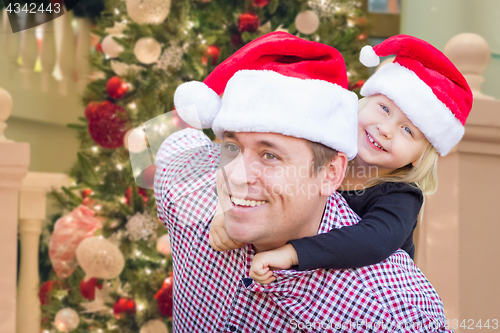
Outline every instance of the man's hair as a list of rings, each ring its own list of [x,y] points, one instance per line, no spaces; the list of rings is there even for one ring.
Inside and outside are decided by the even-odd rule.
[[[337,151],[320,143],[314,142],[307,140],[307,143],[311,150],[313,154],[313,163],[311,171],[311,175],[314,176],[328,163],[337,156]]]

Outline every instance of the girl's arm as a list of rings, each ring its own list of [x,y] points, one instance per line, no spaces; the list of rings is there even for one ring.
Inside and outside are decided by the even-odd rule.
[[[320,268],[333,269],[343,269],[354,268],[371,265],[385,260],[398,249],[405,245],[404,249],[408,252],[413,252],[412,245],[412,236],[423,200],[421,192],[407,184],[399,183],[380,184],[382,191],[375,190],[361,200],[367,200],[362,219],[358,224],[338,229],[334,229],[327,233],[301,239],[290,241],[297,253],[299,265],[295,269],[304,270]]]
[[[209,232],[209,243],[214,250],[218,251],[222,251],[231,250],[245,246],[245,244],[233,240],[229,238],[225,230],[224,223],[224,214],[220,213],[215,216],[212,221]],[[218,205],[217,209],[220,209],[220,205]]]
[[[287,244],[279,248],[272,250],[258,253],[254,256],[250,270],[249,275],[252,279],[260,283],[267,284],[275,280],[272,270],[279,270],[288,269],[298,264],[297,254],[292,245]]]

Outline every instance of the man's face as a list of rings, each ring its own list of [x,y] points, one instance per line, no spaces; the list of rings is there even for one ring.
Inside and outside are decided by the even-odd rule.
[[[241,133],[225,132],[220,167],[217,178],[217,186],[220,202],[225,213],[225,226],[229,237],[234,240],[253,244],[260,251],[274,248],[283,245],[290,240],[316,234],[323,212],[327,197],[320,194],[322,176],[312,176],[311,171],[313,155],[306,140],[277,134],[263,133]]]

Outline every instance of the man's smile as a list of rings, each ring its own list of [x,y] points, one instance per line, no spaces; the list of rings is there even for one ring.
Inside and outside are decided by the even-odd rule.
[[[262,200],[260,201],[248,199],[243,199],[232,196],[230,196],[230,199],[232,203],[236,206],[253,207],[259,206],[265,204],[267,201]]]

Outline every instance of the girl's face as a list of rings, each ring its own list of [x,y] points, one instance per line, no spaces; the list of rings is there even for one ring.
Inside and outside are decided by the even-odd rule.
[[[382,175],[409,164],[415,162],[418,158],[427,140],[422,133],[391,100],[384,95],[374,95],[369,98],[364,108],[359,111],[358,118],[358,151],[357,160],[370,166],[377,166],[379,175]]]

